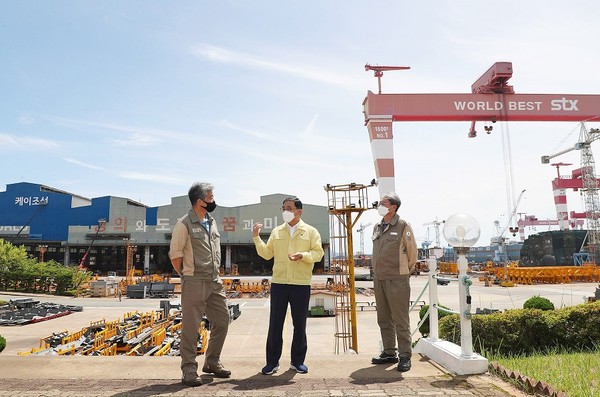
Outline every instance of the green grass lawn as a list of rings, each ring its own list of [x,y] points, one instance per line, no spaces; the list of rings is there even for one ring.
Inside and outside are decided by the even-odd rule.
[[[503,357],[490,357],[489,361],[496,361],[505,368],[516,371],[537,381],[544,381],[556,389],[564,392],[570,397],[600,397],[600,349],[595,352],[583,353],[554,353],[524,357],[507,358]]]

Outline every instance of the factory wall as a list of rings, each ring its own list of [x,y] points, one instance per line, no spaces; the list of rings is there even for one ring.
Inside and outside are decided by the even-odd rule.
[[[137,268],[146,272],[171,272],[168,251],[172,230],[178,219],[187,213],[191,207],[187,195],[171,198],[171,204],[152,208],[128,198],[105,196],[91,199],[44,185],[24,182],[7,185],[6,191],[0,193],[0,237],[15,244],[24,245],[31,255],[39,254],[41,246],[47,246],[43,260],[52,259],[67,265],[78,264],[89,248],[89,255],[85,260],[84,266],[100,272],[111,271],[124,272],[127,244],[136,246],[135,263]],[[259,274],[269,273],[272,263],[257,256],[252,239],[252,225],[258,222],[264,224],[260,234],[266,241],[272,229],[281,223],[281,206],[286,194],[272,194],[259,197],[261,202],[234,207],[219,206],[211,215],[216,219],[221,236],[223,266],[228,272],[235,264],[241,272]],[[318,229],[327,253],[329,244],[329,217],[326,207],[303,203],[303,220]],[[328,269],[329,258],[327,254],[317,268]]]

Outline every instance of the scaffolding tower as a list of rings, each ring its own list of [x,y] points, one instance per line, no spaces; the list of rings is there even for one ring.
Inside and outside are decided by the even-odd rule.
[[[353,183],[341,185],[332,185],[328,184],[324,187],[328,196],[328,210],[330,221],[330,237],[331,265],[329,270],[333,275],[333,281],[332,290],[335,294],[335,354],[351,350],[358,353],[355,285],[353,244],[352,231],[354,226],[364,211],[376,207],[376,204],[369,206],[367,188],[376,185],[375,180],[369,185],[365,185]]]

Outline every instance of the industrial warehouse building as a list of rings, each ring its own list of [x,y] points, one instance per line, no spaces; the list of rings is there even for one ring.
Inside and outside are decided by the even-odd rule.
[[[106,196],[91,199],[41,184],[22,182],[8,185],[6,191],[0,193],[0,238],[17,245],[24,245],[28,253],[45,261],[52,260],[68,265],[78,265],[83,261],[83,265],[92,271],[104,274],[111,271],[124,275],[128,245],[135,247],[134,263],[136,270],[146,273],[171,273],[172,269],[168,255],[172,230],[178,219],[187,213],[191,206],[187,195],[172,197],[170,205],[151,207],[127,198]],[[290,195],[282,194],[260,196],[260,202],[236,207],[218,207],[210,214],[216,219],[221,237],[222,267],[225,274],[256,275],[270,275],[272,260],[266,261],[257,255],[252,239],[252,227],[254,223],[262,223],[261,237],[266,241],[272,229],[283,222],[280,214],[283,200]],[[315,264],[315,273],[327,272],[329,268],[329,216],[326,207],[304,203],[302,219],[316,228],[321,234],[325,255],[321,262]]]

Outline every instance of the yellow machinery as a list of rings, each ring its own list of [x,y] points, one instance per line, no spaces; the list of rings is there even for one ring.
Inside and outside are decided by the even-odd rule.
[[[457,263],[449,262],[440,262],[438,263],[439,273],[446,274],[452,274],[457,275],[458,273],[458,265]]]
[[[40,339],[40,347],[24,352],[19,352],[18,355],[99,355],[108,356],[121,355],[134,356],[149,355],[153,356],[172,355],[171,349],[178,339],[181,332],[181,322],[175,320],[179,317],[175,314],[165,319],[163,311],[145,313],[131,312],[124,314],[123,321],[116,320],[111,322],[103,320],[89,322],[90,326],[72,333],[67,332],[55,333],[47,337]],[[198,354],[204,354],[207,347],[208,332],[203,321],[198,331],[199,335]]]
[[[581,266],[559,266],[537,267],[526,267],[510,266],[506,268],[495,268],[494,273],[497,278],[504,281],[508,281],[517,284],[557,284],[577,282],[594,282],[600,280],[600,267],[589,264]]]
[[[600,266],[597,266],[592,263],[586,263],[581,266],[562,266],[530,267],[519,267],[518,262],[512,261],[504,266],[494,267],[493,262],[487,262],[482,270],[486,273],[480,276],[479,280],[485,283],[485,286],[490,286],[494,283],[504,287],[511,287],[517,284],[529,285],[536,284],[562,284],[576,282],[593,282],[600,281]],[[456,263],[439,263],[440,273],[446,273],[453,274]]]

